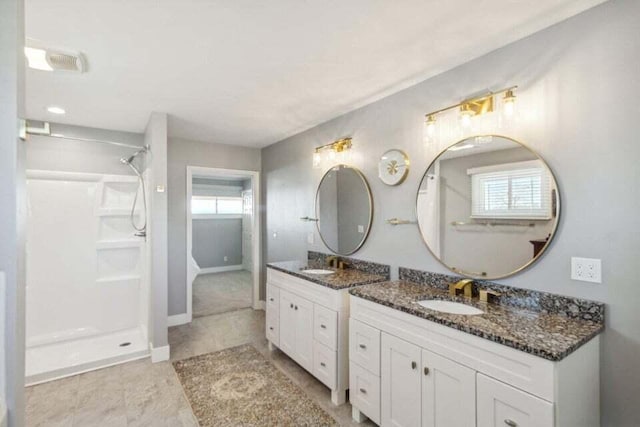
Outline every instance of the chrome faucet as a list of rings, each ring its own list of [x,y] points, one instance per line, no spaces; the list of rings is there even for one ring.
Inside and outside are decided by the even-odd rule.
[[[463,279],[457,282],[449,284],[449,292],[451,296],[457,296],[461,290],[465,297],[471,298],[473,294],[473,279]]]

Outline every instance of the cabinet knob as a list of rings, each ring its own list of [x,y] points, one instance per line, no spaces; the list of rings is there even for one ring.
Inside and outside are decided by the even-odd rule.
[[[424,374],[425,376],[429,374],[429,372],[430,372],[428,367],[424,367]]]
[[[295,309],[296,310],[298,310],[298,306],[296,304]]]
[[[359,346],[361,349],[365,349],[367,348],[365,344],[359,344]]]
[[[274,299],[275,298],[270,298],[270,302],[271,300],[273,303]]]
[[[322,329],[326,329],[326,325],[322,324],[320,325]]]
[[[517,427],[517,423],[514,421],[510,419],[505,419],[504,422],[507,426],[512,427]]]
[[[366,389],[362,388],[360,388],[359,391],[363,394],[367,394],[367,393]]]
[[[293,308],[294,306],[292,302],[290,305],[290,308]]]
[[[273,327],[269,327],[270,331],[271,330],[275,329]]]
[[[415,370],[417,367],[417,362],[413,361],[411,363],[412,370],[413,369]]]
[[[323,362],[322,362],[319,364],[323,367],[326,367],[326,364]]]

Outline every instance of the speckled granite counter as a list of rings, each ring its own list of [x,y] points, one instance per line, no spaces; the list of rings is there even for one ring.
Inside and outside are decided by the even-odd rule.
[[[506,304],[483,303],[476,299],[469,300],[462,297],[451,297],[446,290],[439,287],[402,281],[386,282],[359,287],[349,291],[351,295],[381,304],[449,327],[499,343],[549,360],[556,361],[561,360],[603,330],[603,315],[597,317],[597,321],[576,317],[570,317],[558,312],[538,311]],[[417,301],[426,299],[441,299],[461,302],[481,309],[486,313],[479,315],[456,315],[431,310],[418,305]],[[599,306],[603,313],[604,308],[601,303],[590,302]]]
[[[321,262],[310,260],[306,262],[296,261],[275,262],[267,264],[267,267],[298,277],[323,286],[337,290],[346,289],[358,286],[380,282],[388,280],[388,275],[380,274],[375,274],[352,268],[341,270],[327,267]],[[304,269],[326,269],[335,271],[335,273],[330,275],[322,275],[303,273]]]

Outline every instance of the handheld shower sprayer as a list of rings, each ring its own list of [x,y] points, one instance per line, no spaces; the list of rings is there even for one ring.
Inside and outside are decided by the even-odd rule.
[[[136,231],[135,235],[141,237],[146,237],[146,225],[147,227],[146,218],[147,214],[146,193],[144,179],[141,172],[133,163],[133,162],[138,155],[146,153],[149,149],[147,146],[135,152],[132,156],[126,158],[124,157],[120,158],[120,162],[130,167],[138,177],[139,186],[136,190],[130,214],[130,220],[133,227]],[[143,210],[143,223],[141,227],[137,226],[134,218],[135,210],[137,203],[139,190],[140,186],[142,188]]]

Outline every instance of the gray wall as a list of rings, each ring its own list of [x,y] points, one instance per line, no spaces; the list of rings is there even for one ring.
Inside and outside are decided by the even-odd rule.
[[[192,225],[193,238],[192,242],[193,246],[193,256],[195,260],[200,268],[207,268],[242,265],[242,219],[204,219],[194,218]],[[227,261],[223,260],[226,255]]]
[[[78,141],[34,135],[29,137],[26,147],[27,169],[52,170],[74,172],[97,173],[128,175],[133,175],[132,169],[118,161],[122,157],[127,157],[134,153],[135,149],[104,144]],[[140,146],[144,145],[144,135],[140,134],[57,124],[51,124],[51,132],[68,136],[115,141]]]
[[[553,227],[554,220],[538,221],[517,221],[521,222],[533,222],[535,227],[457,227],[451,226],[451,222],[456,221],[469,222],[471,213],[471,179],[467,172],[469,168],[530,160],[536,160],[535,156],[526,148],[515,148],[447,159],[440,161],[441,191],[441,254],[446,264],[470,272],[487,272],[489,277],[501,276],[521,268],[533,258],[533,246],[529,240],[546,238]],[[495,251],[486,249],[495,247]]]
[[[211,268],[238,265],[242,264],[242,218],[203,218],[194,217],[192,225],[192,233],[193,257],[200,268]],[[226,186],[231,190],[219,192],[219,186],[208,190],[202,187],[192,189],[193,195],[224,196],[240,196],[247,180],[243,181],[233,181],[217,179],[193,178],[193,184],[204,185]],[[227,261],[223,260],[226,255]]]
[[[0,400],[6,400],[9,426],[21,427],[24,423],[24,362],[25,340],[25,265],[24,260],[25,238],[24,227],[26,216],[24,165],[24,145],[18,138],[17,126],[18,118],[24,117],[24,58],[23,54],[24,38],[24,5],[22,0],[9,0],[0,2],[0,186],[0,270],[6,273],[6,293],[5,305],[0,308],[0,316],[4,316],[3,330],[0,334],[4,339],[0,344]]]
[[[151,149],[151,161],[147,161],[149,174],[149,210],[148,239],[151,252],[150,272],[151,296],[150,318],[152,327],[152,333],[150,340],[153,348],[160,348],[168,345],[168,325],[167,321],[168,311],[168,212],[167,179],[168,138],[167,117],[165,113],[153,112],[150,116],[145,132],[144,141]],[[156,190],[159,186],[165,189],[164,191]]]
[[[170,139],[168,147],[168,196],[169,204],[168,208],[169,220],[169,315],[174,315],[186,313],[186,211],[188,204],[186,200],[186,169],[188,165],[193,166],[258,171],[260,170],[260,149],[177,139]]]
[[[530,269],[500,282],[509,285],[604,301],[607,305],[606,328],[602,338],[601,379],[602,419],[605,426],[635,426],[640,416],[640,405],[635,404],[640,393],[640,371],[637,360],[640,349],[640,311],[637,307],[639,286],[635,265],[640,257],[640,178],[639,110],[637,100],[640,90],[640,2],[632,0],[613,0],[541,32],[370,105],[330,121],[263,150],[262,167],[267,208],[264,229],[266,262],[304,258],[308,249],[327,251],[318,238],[313,246],[306,243],[306,234],[314,230],[314,224],[300,221],[299,217],[313,215],[315,189],[324,171],[311,168],[313,148],[345,136],[353,136],[354,162],[368,178],[373,193],[375,214],[371,234],[361,250],[355,256],[367,260],[391,264],[395,276],[399,265],[443,273],[448,272],[427,250],[415,225],[390,227],[383,220],[394,217],[414,219],[415,196],[422,174],[441,147],[426,146],[422,139],[424,114],[455,102],[484,89],[520,84],[520,104],[535,106],[536,115],[525,117],[524,129],[516,137],[537,150],[548,163],[558,179],[563,207],[557,236],[542,259]],[[388,187],[377,179],[377,160],[384,151],[391,148],[404,149],[409,155],[412,165],[407,181],[398,187]],[[602,258],[603,284],[592,284],[570,280],[570,260],[572,256]]]

